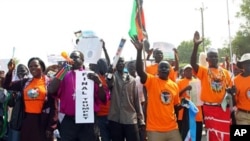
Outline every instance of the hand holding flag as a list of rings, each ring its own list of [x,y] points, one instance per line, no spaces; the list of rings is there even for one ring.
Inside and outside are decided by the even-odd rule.
[[[133,38],[131,38],[131,41],[133,45],[134,45],[137,50],[142,50],[143,48],[143,44],[139,41],[137,37],[136,36]]]
[[[132,12],[131,19],[131,23],[129,32],[129,36],[132,38],[134,38],[136,36],[140,42],[141,42],[146,39],[147,39],[147,35],[145,27],[145,23],[144,14],[142,6],[142,0],[134,0]]]
[[[129,34],[130,38],[135,39],[136,36],[136,40],[137,38],[139,42],[143,42],[143,46],[146,52],[149,53],[150,49],[149,50],[150,46],[148,39],[148,36],[146,31],[145,22],[144,13],[142,5],[143,1],[141,0],[134,0],[132,12],[131,19]]]

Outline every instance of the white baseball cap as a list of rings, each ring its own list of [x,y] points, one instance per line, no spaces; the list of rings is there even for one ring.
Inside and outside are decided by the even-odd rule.
[[[208,53],[212,52],[217,53],[218,53],[218,49],[216,48],[211,47],[211,48],[208,49],[207,52]]]
[[[189,64],[188,64],[184,66],[183,69],[184,70],[188,68],[191,68],[192,70],[192,66]]]

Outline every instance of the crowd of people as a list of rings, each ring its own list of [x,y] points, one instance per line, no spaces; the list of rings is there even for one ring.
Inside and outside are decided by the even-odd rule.
[[[70,60],[59,62],[53,66],[46,67],[44,61],[37,57],[31,57],[28,62],[27,66],[23,64],[16,64],[14,59],[10,59],[8,65],[8,73],[1,72],[0,77],[0,136],[2,141],[52,141],[56,139],[60,141],[180,141],[188,140],[197,141],[201,141],[202,137],[203,124],[205,127],[208,141],[230,141],[230,125],[234,124],[243,125],[250,125],[250,89],[245,82],[250,81],[250,53],[245,54],[234,64],[230,64],[227,58],[227,66],[233,65],[233,67],[224,67],[219,65],[219,57],[218,50],[214,48],[209,48],[205,54],[205,59],[207,63],[197,62],[198,50],[199,46],[202,42],[199,33],[195,32],[193,38],[194,47],[191,55],[189,59],[190,63],[181,68],[179,66],[178,50],[173,48],[174,60],[164,60],[163,51],[158,49],[149,50],[147,60],[153,54],[153,63],[146,66],[142,55],[144,42],[132,37],[131,41],[137,52],[136,60],[132,61],[126,61],[123,57],[119,57],[117,64],[111,64],[110,59],[105,46],[105,42],[101,40],[105,58],[101,58],[95,63],[89,64],[89,66],[84,66],[84,55],[81,51],[75,50],[70,53]],[[86,78],[94,83],[87,84],[93,88],[93,108],[93,122],[83,123],[78,123],[76,107],[81,105],[76,105],[76,96],[79,92],[76,87],[86,83],[77,81],[77,72],[88,72]],[[87,106],[89,102],[87,99]]]

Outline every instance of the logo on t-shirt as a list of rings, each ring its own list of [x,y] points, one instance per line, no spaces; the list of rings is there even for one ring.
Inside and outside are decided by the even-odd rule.
[[[163,104],[169,104],[171,101],[172,100],[171,95],[169,92],[165,91],[164,90],[161,94],[161,100]]]
[[[39,95],[38,89],[36,88],[32,88],[34,89],[29,89],[27,95],[28,93],[28,97],[34,99],[38,97]]]
[[[213,80],[211,83],[212,90],[216,92],[221,92],[223,87],[222,81],[218,80]]]

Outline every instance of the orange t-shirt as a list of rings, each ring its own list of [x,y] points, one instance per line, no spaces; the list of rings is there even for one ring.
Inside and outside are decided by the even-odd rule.
[[[164,132],[176,129],[178,129],[178,127],[174,106],[180,103],[179,96],[179,91],[178,87],[176,83],[170,80],[163,80],[157,77],[150,74],[147,74],[147,79],[145,84],[144,84],[147,90],[148,96],[147,114],[147,118],[146,127],[147,131],[160,131]]]
[[[250,80],[250,76],[246,77],[242,77],[241,75],[237,75],[234,80],[234,81],[236,88],[236,96],[235,94],[236,104],[237,108],[240,108],[241,109],[250,111],[250,86],[249,84]]]
[[[221,103],[226,93],[225,88],[232,85],[230,75],[230,73],[226,70],[222,68],[221,67],[217,69],[213,68],[206,68],[200,65],[197,73],[196,76],[200,79],[201,83],[201,100],[205,102],[216,103]],[[222,80],[219,82],[214,81],[215,79],[216,78]]]
[[[155,76],[158,75],[158,63],[155,63],[155,64],[147,66],[146,68],[146,72]],[[170,70],[168,78],[175,82],[176,82],[177,74],[171,66],[170,69]]]
[[[30,113],[38,113],[38,114],[42,112],[43,104],[44,104],[47,92],[46,89],[46,84],[45,77],[44,75],[41,79],[33,78],[29,85],[28,86],[24,88],[24,96],[25,112]],[[35,97],[32,97],[28,96],[28,91],[33,90],[38,92],[36,93],[39,94]]]
[[[98,112],[97,113],[98,116],[107,116],[109,112],[110,106],[110,96],[109,98],[108,96],[107,101],[106,103],[100,102],[99,104],[99,108],[100,108]],[[100,78],[102,82],[103,87],[106,88],[108,87],[105,79],[105,76],[99,75]]]
[[[177,84],[178,84],[179,90],[181,91],[188,86],[190,81],[193,81],[191,80],[195,78],[193,78],[190,80],[186,78],[182,78],[184,79],[180,79]],[[202,121],[203,117],[202,116],[202,111],[201,106],[197,106],[197,107],[199,110],[199,111],[196,115],[196,121]],[[179,109],[178,116],[178,120],[182,120],[183,118],[183,109],[181,109],[180,111]],[[190,100],[190,97],[188,93],[186,92],[185,91],[182,95],[181,97],[180,95],[180,99],[184,97]]]

